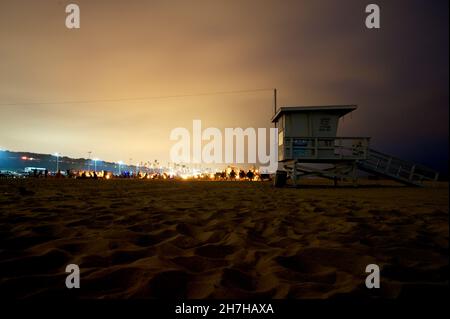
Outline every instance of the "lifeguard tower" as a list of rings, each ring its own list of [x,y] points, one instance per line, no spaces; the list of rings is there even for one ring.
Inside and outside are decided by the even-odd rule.
[[[324,106],[281,107],[272,118],[278,129],[278,155],[279,167],[275,181],[275,186],[284,186],[287,175],[296,186],[301,177],[314,175],[325,178],[332,179],[337,186],[338,181],[351,179],[356,186],[357,180],[357,169],[363,170],[372,174],[384,176],[409,185],[422,186],[425,180],[437,181],[438,173],[421,165],[407,162],[376,151],[369,148],[370,137],[337,137],[338,124],[341,117],[357,109],[357,105],[331,105]],[[321,164],[311,166],[306,164]]]

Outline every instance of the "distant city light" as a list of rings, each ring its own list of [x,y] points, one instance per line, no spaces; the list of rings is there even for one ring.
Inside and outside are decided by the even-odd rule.
[[[27,160],[32,161],[36,159],[32,157],[22,156],[21,159],[23,160]]]
[[[59,172],[59,153],[57,152],[52,155],[56,156],[56,171]]]
[[[118,161],[119,166],[118,164],[119,168],[119,176],[121,173],[121,165],[125,164],[122,162],[124,161]]]
[[[97,158],[95,158],[93,159],[94,163],[94,172],[98,171],[97,170],[97,161],[99,161],[99,159]]]

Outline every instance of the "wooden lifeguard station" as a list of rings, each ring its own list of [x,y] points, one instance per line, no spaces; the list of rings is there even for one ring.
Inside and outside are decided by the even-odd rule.
[[[275,180],[276,186],[283,186],[288,175],[295,185],[302,176],[314,175],[334,180],[336,186],[339,180],[351,179],[356,186],[357,180],[357,169],[363,170],[372,174],[381,175],[409,185],[421,186],[425,180],[435,181],[438,177],[438,173],[421,165],[407,162],[382,153],[369,148],[370,137],[337,137],[338,124],[341,117],[357,109],[357,105],[330,105],[321,106],[281,107],[272,118],[278,129],[278,156],[279,166]],[[324,168],[304,164],[330,164]]]

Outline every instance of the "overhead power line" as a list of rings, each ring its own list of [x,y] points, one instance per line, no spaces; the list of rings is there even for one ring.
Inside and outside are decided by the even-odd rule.
[[[180,98],[189,97],[206,96],[221,95],[240,94],[257,92],[266,91],[273,91],[273,88],[261,88],[257,89],[238,90],[228,91],[204,92],[203,93],[187,94],[156,96],[145,97],[129,98],[105,99],[87,99],[83,100],[63,101],[48,101],[26,102],[0,103],[0,106],[30,105],[36,105],[69,104],[76,104],[99,103],[119,102],[132,101],[140,101],[162,99]]]

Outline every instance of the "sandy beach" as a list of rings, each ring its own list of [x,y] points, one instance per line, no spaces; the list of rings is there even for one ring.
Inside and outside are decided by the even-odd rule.
[[[385,183],[383,187],[373,185],[335,188],[308,184],[300,189],[277,189],[264,182],[161,181],[117,180],[24,179],[20,180],[0,180],[0,294],[5,298],[54,297],[105,298],[393,298],[437,295],[448,288],[448,241],[449,237],[448,184],[442,183],[433,188],[408,188]],[[381,288],[368,290],[365,286],[365,266],[373,262],[381,267]],[[72,263],[79,265],[81,272],[81,288],[69,290],[65,286],[65,266]]]

